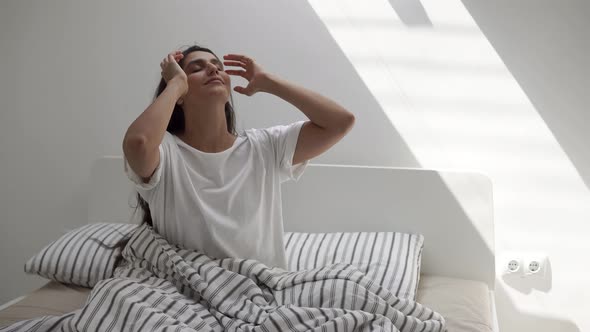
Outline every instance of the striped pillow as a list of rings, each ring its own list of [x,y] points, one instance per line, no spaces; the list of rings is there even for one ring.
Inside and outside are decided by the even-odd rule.
[[[349,232],[327,233],[310,233],[286,232],[284,237],[287,260],[288,270],[295,271],[311,269],[337,263],[348,263],[353,265],[398,297],[415,300],[417,288],[419,282],[421,258],[424,239],[423,235],[394,232]]]
[[[26,273],[35,274],[51,280],[91,288],[99,281],[112,276],[117,260],[121,255],[122,248],[118,247],[121,241],[128,240],[138,225],[134,224],[110,223],[92,223],[70,231],[57,240],[47,246],[26,262],[24,269]]]

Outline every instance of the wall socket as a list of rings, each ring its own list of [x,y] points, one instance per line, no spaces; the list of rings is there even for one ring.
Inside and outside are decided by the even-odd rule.
[[[525,277],[529,277],[533,276],[538,277],[545,277],[545,271],[546,273],[548,259],[546,255],[542,253],[528,252],[513,252],[511,253],[507,253],[503,256],[502,263],[502,274],[507,275]]]
[[[523,260],[519,257],[516,255],[506,255],[506,257],[502,259],[502,274],[505,275],[522,276],[523,274]]]
[[[523,262],[524,271],[524,276],[531,276],[533,275],[541,277],[545,276],[547,262],[548,260],[546,255],[540,254],[529,254],[524,257]]]
[[[508,263],[507,268],[509,273],[516,273],[521,268],[521,264],[522,265],[520,261],[515,259],[511,259]]]

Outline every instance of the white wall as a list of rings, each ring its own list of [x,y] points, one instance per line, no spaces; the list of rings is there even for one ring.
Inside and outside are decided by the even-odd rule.
[[[320,9],[317,1],[306,2],[269,0],[253,2],[231,1],[159,1],[98,2],[13,0],[0,2],[0,154],[3,170],[0,174],[0,263],[0,302],[5,302],[45,283],[43,279],[23,274],[23,262],[68,228],[86,222],[86,182],[93,159],[106,154],[121,154],[121,140],[128,125],[149,104],[158,80],[160,60],[172,49],[196,42],[212,48],[217,54],[240,53],[251,55],[268,70],[333,98],[356,114],[358,123],[348,137],[313,162],[436,168],[473,168],[488,173],[495,185],[497,253],[512,250],[542,250],[550,256],[552,273],[550,280],[538,284],[511,283],[498,276],[497,301],[502,331],[589,331],[587,269],[576,261],[590,250],[584,238],[589,229],[590,152],[582,146],[587,139],[584,106],[589,104],[587,60],[590,48],[584,31],[588,31],[588,5],[580,1],[494,1],[395,1],[378,21],[368,11],[365,22],[350,20],[350,13],[361,12],[357,2],[340,1],[330,14]],[[249,98],[234,93],[239,129],[265,126],[304,119],[304,115],[275,96],[259,94]],[[362,1],[382,7],[387,1]],[[345,13],[346,20],[326,20]]]

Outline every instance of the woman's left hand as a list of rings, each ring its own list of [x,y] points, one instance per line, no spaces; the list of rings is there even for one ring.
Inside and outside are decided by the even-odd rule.
[[[225,70],[226,74],[240,76],[248,80],[249,84],[245,87],[238,86],[234,87],[234,91],[249,96],[251,96],[257,92],[264,90],[268,84],[269,78],[268,74],[251,58],[243,55],[235,54],[228,54],[223,56],[225,66],[235,66],[240,67],[245,70]]]

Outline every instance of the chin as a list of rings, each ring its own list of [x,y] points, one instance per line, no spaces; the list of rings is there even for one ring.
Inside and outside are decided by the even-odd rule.
[[[217,100],[223,101],[224,103],[229,101],[229,95],[225,92],[220,91],[218,92],[212,92],[208,94],[208,98],[212,99]]]
[[[210,96],[217,98],[222,98],[226,100],[230,99],[229,98],[229,93],[226,91],[213,91],[209,93],[209,97]]]

